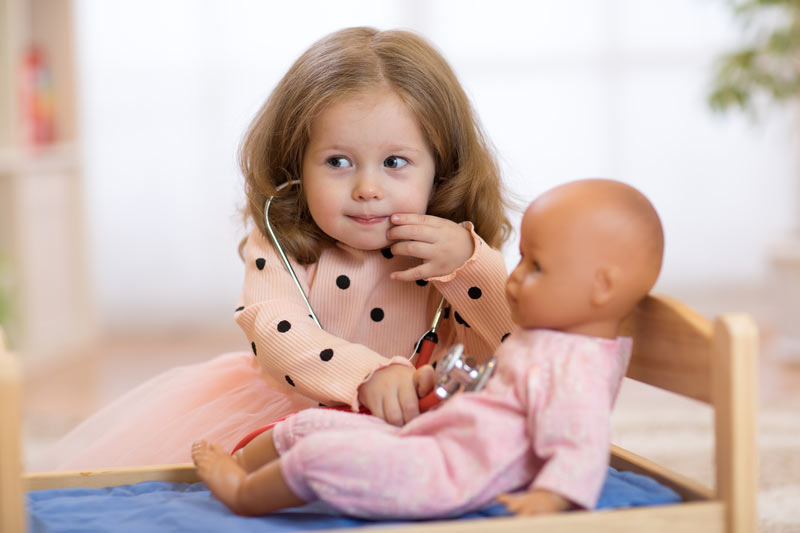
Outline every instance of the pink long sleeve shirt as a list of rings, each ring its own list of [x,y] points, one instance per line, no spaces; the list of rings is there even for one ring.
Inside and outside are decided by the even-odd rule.
[[[275,426],[273,434],[283,475],[292,490],[305,501],[326,500],[342,513],[369,518],[419,518],[457,515],[486,506],[499,494],[520,489],[542,488],[560,495],[586,509],[595,507],[608,467],[610,413],[631,354],[631,338],[604,339],[544,330],[518,330],[498,349],[496,372],[482,392],[461,393],[434,410],[424,414],[399,429],[375,417],[315,408],[296,414]]]
[[[392,281],[389,277],[391,272],[405,270],[420,263],[418,259],[393,255],[388,248],[380,251],[362,251],[340,244],[325,249],[316,263],[304,266],[291,262],[323,329],[319,329],[311,318],[302,297],[272,245],[256,229],[250,234],[245,247],[245,283],[234,317],[250,341],[253,352],[268,379],[287,393],[299,394],[327,405],[344,404],[358,410],[357,389],[375,371],[390,364],[411,365],[408,361],[420,336],[427,331],[442,295],[448,300],[448,307],[438,328],[439,344],[431,360],[437,360],[454,343],[463,343],[471,355],[481,362],[491,356],[503,338],[514,328],[503,291],[507,274],[502,254],[491,248],[474,232],[470,223],[464,223],[473,236],[474,252],[465,264],[449,275],[415,282]]]

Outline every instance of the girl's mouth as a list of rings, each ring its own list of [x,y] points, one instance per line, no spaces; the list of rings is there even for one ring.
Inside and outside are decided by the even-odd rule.
[[[349,218],[357,223],[364,225],[372,225],[377,224],[383,221],[389,217],[383,216],[372,216],[368,215],[366,216],[349,216]]]

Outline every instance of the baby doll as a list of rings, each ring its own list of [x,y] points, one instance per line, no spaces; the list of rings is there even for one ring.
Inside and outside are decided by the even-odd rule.
[[[498,349],[496,371],[482,391],[462,393],[399,428],[376,417],[313,408],[293,415],[258,437],[232,457],[219,446],[202,441],[193,444],[192,455],[199,474],[213,493],[237,514],[258,515],[320,499],[347,515],[372,518],[418,518],[452,516],[481,508],[497,498],[514,513],[529,514],[595,507],[606,473],[609,450],[609,416],[631,353],[631,339],[616,337],[620,322],[655,284],[662,262],[663,234],[658,215],[648,200],[637,190],[617,181],[593,179],[571,182],[545,192],[528,207],[521,224],[520,262],[507,280],[506,295],[517,328]]]

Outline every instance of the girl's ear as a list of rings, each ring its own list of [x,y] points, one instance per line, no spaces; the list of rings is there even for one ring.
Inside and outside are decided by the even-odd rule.
[[[615,297],[620,285],[622,272],[620,268],[614,265],[607,265],[597,269],[595,273],[595,279],[592,287],[591,302],[595,307],[601,307],[606,305]]]

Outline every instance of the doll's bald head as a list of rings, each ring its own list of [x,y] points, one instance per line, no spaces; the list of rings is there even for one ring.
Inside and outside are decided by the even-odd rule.
[[[507,292],[515,321],[526,327],[542,327],[602,336],[614,336],[619,323],[652,288],[660,272],[664,245],[663,231],[659,217],[649,200],[635,188],[617,181],[604,179],[590,179],[570,182],[546,191],[533,202],[526,211],[522,221],[520,246],[522,260],[509,279]],[[524,313],[526,305],[534,311],[541,305],[540,312]],[[525,294],[526,279],[530,290]]]

